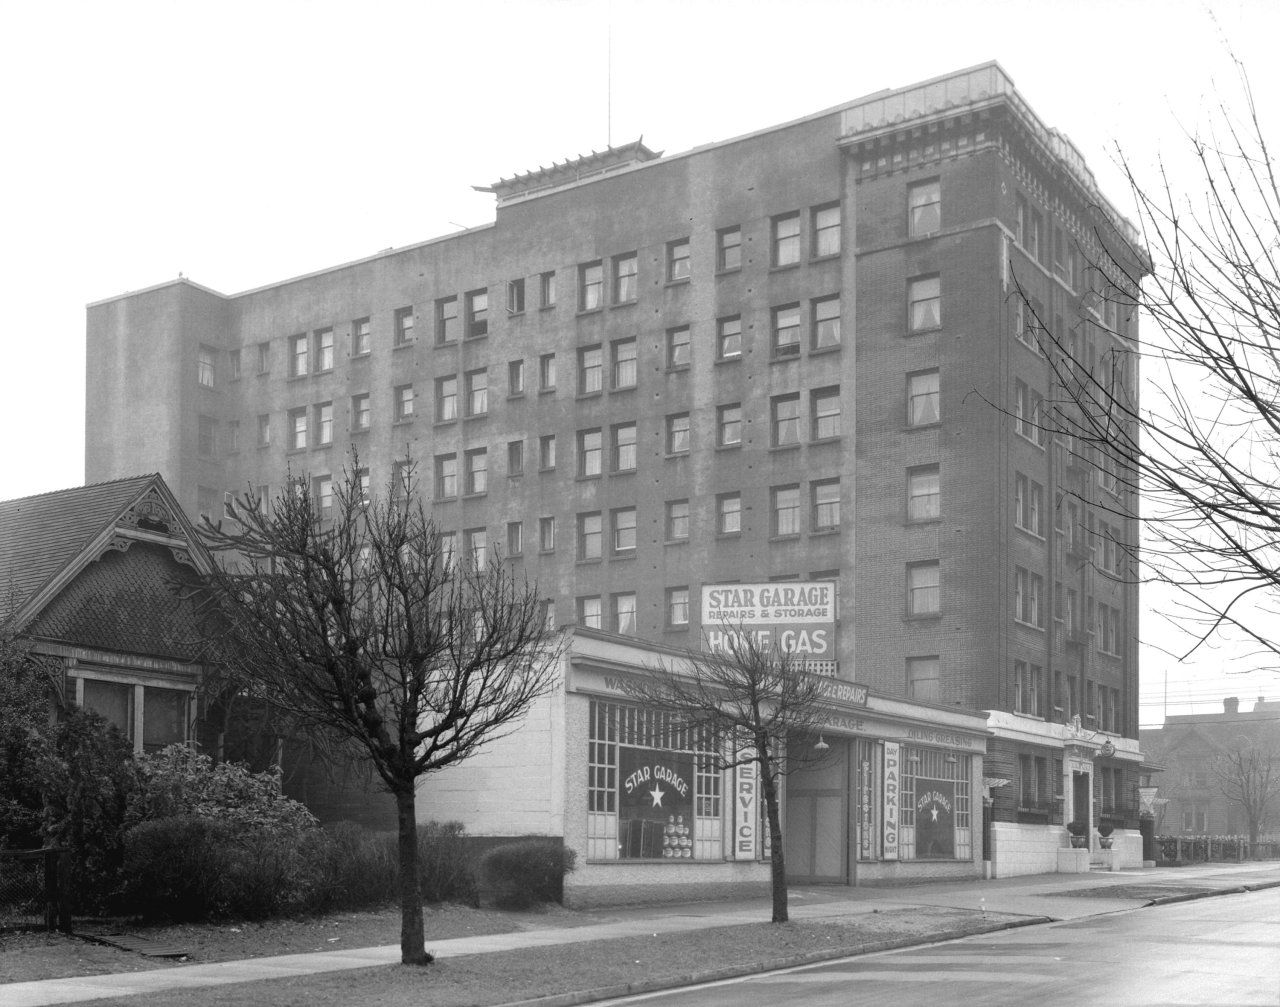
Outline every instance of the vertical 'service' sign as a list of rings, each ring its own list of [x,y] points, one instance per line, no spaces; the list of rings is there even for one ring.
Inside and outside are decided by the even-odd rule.
[[[758,772],[755,762],[746,762],[736,768],[734,814],[732,845],[732,860],[756,860],[758,855],[756,826],[758,818]],[[750,753],[742,752],[739,757],[744,757]]]

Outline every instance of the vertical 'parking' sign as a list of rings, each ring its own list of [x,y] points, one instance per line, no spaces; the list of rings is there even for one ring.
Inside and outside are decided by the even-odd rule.
[[[898,860],[899,831],[900,745],[895,742],[884,742],[883,827],[883,843],[882,858],[886,860]]]

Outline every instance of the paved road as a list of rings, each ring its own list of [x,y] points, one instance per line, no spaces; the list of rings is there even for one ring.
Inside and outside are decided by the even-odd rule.
[[[648,1007],[878,1007],[962,1003],[967,1007],[1078,1007],[1082,1004],[1113,1004],[1127,1007],[1280,1005],[1280,888],[1129,911],[961,940],[941,945],[863,957],[692,989],[614,1000],[611,1004],[643,1004]]]

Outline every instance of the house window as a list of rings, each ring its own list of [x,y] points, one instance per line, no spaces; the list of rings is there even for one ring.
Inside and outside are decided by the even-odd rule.
[[[556,438],[554,434],[539,436],[539,468],[544,471],[554,470],[556,463]]]
[[[216,421],[210,417],[202,415],[198,417],[197,432],[197,447],[198,453],[201,457],[212,458],[216,457]]]
[[[1182,807],[1182,831],[1199,835],[1207,833],[1208,811],[1207,806],[1203,804],[1187,804]]]
[[[741,532],[741,497],[739,493],[719,494],[716,499],[717,517],[717,534],[737,534]]]
[[[578,352],[579,376],[578,394],[588,394],[601,391],[603,387],[603,352],[600,346],[582,348]]]
[[[772,444],[776,447],[800,444],[800,397],[799,393],[776,396],[771,400],[771,420]]]
[[[509,477],[522,475],[524,471],[524,440],[516,440],[508,442],[507,472]]]
[[[613,452],[613,471],[618,472],[624,472],[635,471],[637,467],[637,427],[635,423],[617,425],[612,428]]]
[[[539,274],[540,306],[544,308],[550,308],[555,306],[556,300],[556,275],[553,270]]]
[[[688,367],[691,361],[690,327],[682,326],[668,330],[667,335],[667,369],[678,369]]]
[[[518,556],[522,554],[523,550],[523,524],[520,520],[507,523],[507,543],[506,547],[508,556]]]
[[[685,587],[667,588],[666,595],[666,620],[668,626],[687,626],[689,622],[689,589]]]
[[[467,401],[467,416],[480,416],[487,413],[488,393],[488,379],[487,370],[476,370],[465,374]]]
[[[735,446],[741,444],[742,427],[741,408],[739,404],[718,407],[717,415],[717,446]]]
[[[907,590],[907,614],[911,616],[934,615],[940,613],[940,570],[938,561],[928,561],[908,564],[906,568]]]
[[[783,357],[798,356],[800,352],[800,308],[798,304],[792,304],[773,309],[773,353],[775,357]]]
[[[412,385],[404,385],[394,388],[395,406],[395,422],[401,422],[412,420],[414,413],[414,391]]]
[[[271,433],[270,418],[269,414],[259,414],[257,418],[257,445],[260,447],[266,447],[270,445],[271,441]]]
[[[687,499],[668,501],[666,505],[666,525],[665,536],[667,541],[671,542],[688,540],[690,532],[690,507]]]
[[[811,438],[816,441],[839,437],[841,432],[841,407],[840,392],[838,387],[814,390],[810,393],[811,415]]]
[[[667,281],[687,280],[691,274],[690,245],[689,239],[685,238],[668,243],[667,248]]]
[[[772,236],[772,265],[776,267],[789,265],[800,262],[800,216],[798,212],[774,217],[771,222]]]
[[[508,363],[508,395],[513,397],[524,394],[525,389],[525,365],[524,360],[513,360]]]
[[[940,472],[938,464],[908,468],[907,473],[907,521],[925,521],[938,519],[940,515]]]
[[[396,310],[394,314],[394,337],[395,345],[400,346],[412,342],[414,333],[414,315],[412,307],[405,307]]]
[[[465,451],[466,475],[466,494],[481,494],[487,492],[487,448],[481,448]]]
[[[637,382],[637,341],[633,338],[617,341],[612,344],[612,374],[613,388],[619,389],[636,387]]]
[[[305,376],[309,372],[308,353],[308,338],[304,333],[290,338],[290,357],[291,361],[290,370],[291,376],[296,377]]]
[[[811,482],[811,526],[814,531],[834,529],[840,526],[840,482],[838,478]]]
[[[352,324],[352,356],[358,356],[371,352],[371,338],[370,319],[366,317],[354,320]]]
[[[522,314],[525,310],[525,282],[522,278],[509,281],[507,285],[507,309],[510,314]]]
[[[612,515],[613,537],[613,552],[618,553],[632,553],[636,550],[637,538],[637,521],[635,508],[626,508],[613,511]]]
[[[458,495],[458,464],[457,455],[452,453],[435,457],[435,498],[439,500],[452,499]]]
[[[690,418],[688,412],[666,416],[666,454],[677,454],[688,453],[690,449]]]
[[[634,302],[638,297],[638,259],[636,253],[629,253],[614,257],[612,264],[613,268],[613,304],[619,304]]]
[[[800,534],[800,487],[795,485],[772,488],[771,493],[772,500],[773,534],[777,536],[796,535]]]
[[[539,518],[539,550],[545,553],[554,551],[556,543],[556,525],[554,516],[544,516]]]
[[[741,268],[742,262],[742,237],[740,227],[735,226],[717,231],[717,271],[735,270]]]
[[[436,405],[436,420],[440,422],[456,420],[458,415],[458,380],[456,375],[450,375],[436,379],[435,401]]]
[[[332,445],[333,437],[333,408],[332,403],[324,403],[315,406],[316,420],[317,443],[322,446]]]
[[[458,339],[459,332],[458,313],[458,302],[456,296],[438,299],[435,303],[436,327],[436,342],[440,344],[452,343]]]
[[[603,304],[603,266],[600,261],[579,265],[579,304],[580,310],[587,311],[600,308]]]
[[[487,529],[468,529],[463,531],[465,555],[470,561],[476,571],[484,571],[487,561]]]
[[[602,516],[599,512],[578,514],[578,560],[593,560],[601,558],[602,552]]]
[[[334,367],[334,334],[332,328],[326,328],[315,332],[317,360],[317,372],[323,372],[332,371]]]
[[[291,433],[291,449],[296,450],[305,449],[307,445],[307,429],[308,417],[307,408],[303,407],[289,411],[289,422]]]
[[[908,319],[909,331],[913,333],[933,329],[940,327],[940,278],[935,276],[912,279],[908,283]]]
[[[622,593],[613,595],[613,621],[614,631],[621,635],[634,635],[636,631],[636,595],[632,593]]]
[[[906,677],[908,698],[923,702],[937,703],[941,701],[940,688],[940,658],[936,655],[906,658]]]
[[[940,418],[939,373],[936,369],[908,374],[907,379],[907,426],[912,427],[924,426],[938,423]]]
[[[540,391],[552,391],[556,386],[556,364],[555,353],[540,355],[539,362]]]
[[[815,350],[823,349],[839,345],[841,341],[840,322],[840,298],[835,296],[813,301],[811,305],[812,313],[812,329],[811,348]]]
[[[603,444],[603,431],[597,430],[578,431],[579,469],[578,476],[587,477],[599,476],[602,472]]]
[[[742,351],[742,335],[741,320],[738,315],[717,320],[717,359],[722,360],[740,358]]]
[[[215,386],[215,372],[216,350],[212,347],[205,345],[201,345],[198,350],[197,373],[197,380],[199,385],[211,388]]]
[[[601,598],[597,596],[579,597],[577,601],[579,625],[585,628],[596,629],[602,629],[602,613]]]
[[[841,207],[837,204],[812,209],[812,254],[814,258],[836,255],[841,251]]]
[[[257,344],[257,373],[261,375],[269,373],[271,361],[270,342],[266,341]]]
[[[940,182],[937,178],[911,185],[908,190],[909,236],[918,237],[934,233],[940,229]]]
[[[487,289],[476,290],[465,294],[467,322],[467,338],[473,338],[486,335],[488,331],[488,294]]]

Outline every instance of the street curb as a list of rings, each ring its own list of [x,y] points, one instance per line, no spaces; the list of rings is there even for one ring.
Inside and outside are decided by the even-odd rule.
[[[759,961],[748,964],[660,979],[646,980],[511,1002],[494,1007],[569,1007],[604,1000],[720,981],[805,965],[855,956],[926,945],[1017,928],[1054,922],[1049,916],[1029,917],[971,928],[957,928],[931,934],[925,939],[909,938],[871,942]]]
[[[1225,888],[1212,889],[1177,895],[1163,896],[1147,901],[1143,907],[1173,904],[1228,894],[1238,894],[1280,887],[1280,881],[1271,881],[1254,884],[1247,884]]]

